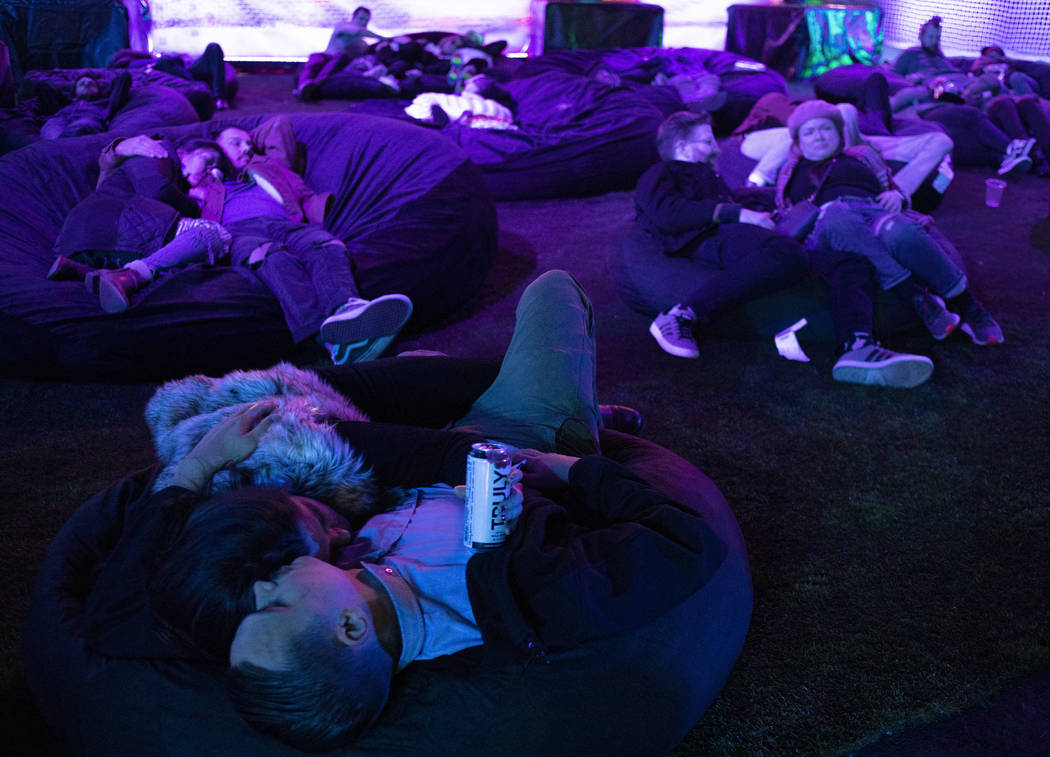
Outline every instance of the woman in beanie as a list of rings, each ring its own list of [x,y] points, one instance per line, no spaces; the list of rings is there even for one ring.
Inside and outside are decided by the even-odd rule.
[[[1004,337],[998,324],[968,290],[966,275],[944,250],[949,243],[935,228],[931,218],[905,209],[909,198],[895,186],[887,167],[875,150],[864,144],[846,147],[842,115],[837,107],[819,100],[804,102],[790,115],[788,126],[793,145],[792,154],[780,170],[776,190],[776,204],[781,210],[801,201],[811,201],[821,208],[820,216],[808,240],[808,246],[852,252],[866,257],[874,267],[882,290],[895,292],[911,303],[934,339],[944,339],[959,326],[978,345],[1001,343]]]

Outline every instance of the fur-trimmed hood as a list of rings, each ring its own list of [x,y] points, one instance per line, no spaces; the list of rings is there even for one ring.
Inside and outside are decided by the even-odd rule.
[[[377,509],[374,483],[362,460],[332,426],[337,420],[369,421],[365,414],[315,374],[283,362],[269,369],[233,372],[219,378],[196,375],[168,382],[161,386],[146,405],[145,418],[153,437],[157,454],[164,466],[154,483],[154,492],[170,485],[176,465],[212,427],[248,404],[266,400],[278,402],[270,425],[251,457],[214,475],[211,494],[250,484],[285,487],[292,493],[323,500],[358,526]]]

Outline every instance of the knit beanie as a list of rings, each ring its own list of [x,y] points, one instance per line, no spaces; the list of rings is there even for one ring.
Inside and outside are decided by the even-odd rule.
[[[808,100],[798,105],[788,118],[787,123],[792,141],[797,143],[797,136],[799,128],[806,122],[815,118],[828,118],[835,124],[841,138],[843,131],[843,116],[836,106],[822,100]]]

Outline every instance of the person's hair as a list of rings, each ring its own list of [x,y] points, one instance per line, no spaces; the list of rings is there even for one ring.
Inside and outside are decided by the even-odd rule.
[[[235,707],[248,723],[258,730],[302,750],[311,751],[331,750],[359,737],[378,716],[387,701],[392,677],[392,662],[383,652],[365,653],[333,642],[331,629],[323,620],[311,624],[295,638],[287,639],[287,649],[291,659],[287,669],[275,671],[246,662],[229,669],[227,676],[227,691]]]
[[[983,56],[1005,57],[1005,51],[1000,47],[996,45],[989,45],[981,48],[980,53]]]
[[[199,150],[205,149],[216,153],[217,165],[226,176],[230,175],[227,169],[229,162],[224,152],[219,144],[211,138],[191,135],[182,138],[176,144],[176,150],[180,152],[189,153]]]
[[[360,13],[364,13],[371,17],[372,13],[369,7],[362,6],[358,6],[352,11],[351,17],[358,15]]]
[[[942,21],[941,17],[935,15],[921,25],[919,32],[919,41],[922,42],[922,37],[928,27],[934,27],[940,30]],[[938,52],[940,49],[940,43],[938,43]]]
[[[156,564],[148,587],[151,603],[160,619],[175,636],[212,659],[226,663],[236,630],[243,618],[255,611],[253,585],[256,581],[268,579],[278,568],[310,552],[299,526],[297,508],[284,490],[264,487],[246,487],[210,497],[195,508],[154,558]]]
[[[672,160],[676,143],[690,138],[693,130],[700,126],[711,124],[711,115],[705,111],[697,112],[681,111],[672,114],[663,121],[658,129],[656,138],[659,155],[664,160]]]

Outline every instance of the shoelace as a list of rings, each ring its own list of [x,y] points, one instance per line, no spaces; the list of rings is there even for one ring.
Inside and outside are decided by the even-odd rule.
[[[666,337],[684,338],[688,335],[691,335],[692,324],[692,320],[684,316],[678,315],[674,315],[671,322],[666,322],[662,325],[661,330]]]

